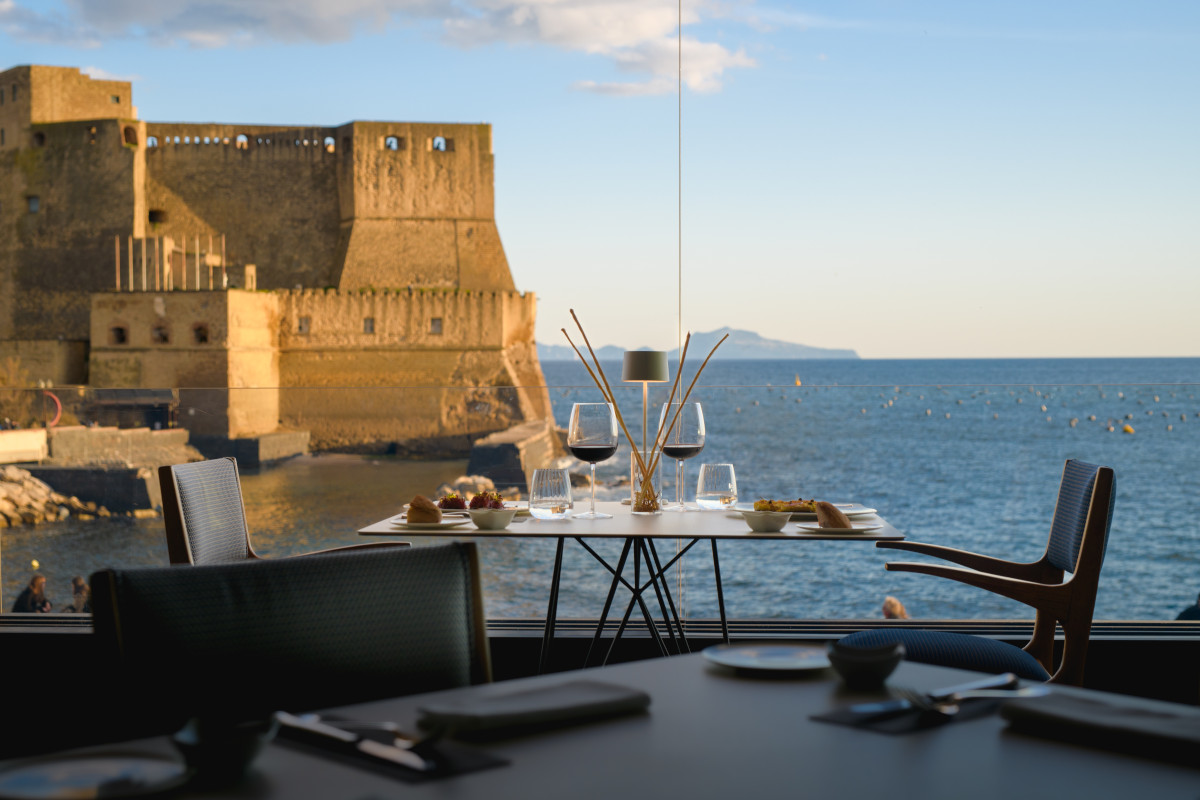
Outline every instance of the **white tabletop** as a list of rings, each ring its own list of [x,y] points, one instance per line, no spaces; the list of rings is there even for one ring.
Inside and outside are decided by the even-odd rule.
[[[790,523],[780,533],[759,533],[751,531],[739,514],[723,511],[664,512],[656,515],[633,515],[629,506],[614,502],[597,502],[597,511],[611,514],[613,518],[597,520],[573,518],[562,520],[541,520],[519,516],[507,529],[499,531],[478,530],[471,524],[452,528],[432,529],[409,529],[397,524],[402,521],[402,513],[359,529],[363,535],[538,538],[547,537],[608,538],[642,537],[646,538],[748,540],[825,540],[868,541],[904,539],[904,535],[880,516],[855,517],[853,522],[868,522],[883,526],[877,531],[848,534],[815,533],[801,530],[794,521]],[[585,502],[576,504],[575,511],[579,513],[588,510]]]

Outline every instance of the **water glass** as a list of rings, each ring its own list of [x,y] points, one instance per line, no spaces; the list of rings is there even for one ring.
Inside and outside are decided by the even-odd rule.
[[[563,519],[570,516],[573,505],[569,473],[564,469],[535,469],[530,486],[530,514],[537,519]]]
[[[701,464],[697,487],[697,503],[701,509],[708,510],[730,508],[737,502],[737,488],[734,468],[733,464]]]

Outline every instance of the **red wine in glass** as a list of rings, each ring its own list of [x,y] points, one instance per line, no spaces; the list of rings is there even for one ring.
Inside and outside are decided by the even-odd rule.
[[[617,444],[610,445],[612,446],[596,445],[569,445],[568,448],[574,457],[582,461],[593,464],[604,461],[613,456],[617,450]]]
[[[615,454],[618,443],[616,418],[612,406],[606,403],[575,403],[572,409],[568,429],[567,446],[574,456],[590,464],[591,478],[591,504],[589,512],[574,515],[582,519],[600,519],[611,518],[611,514],[597,513],[595,509],[595,462],[606,460]]]
[[[676,487],[677,500],[671,510],[686,511],[682,496],[683,476],[683,461],[695,457],[703,450],[706,434],[703,412],[699,403],[691,402],[684,403],[674,402],[669,404],[664,404],[660,416],[660,428],[664,433],[664,439],[661,450],[664,456],[675,459],[677,464]]]

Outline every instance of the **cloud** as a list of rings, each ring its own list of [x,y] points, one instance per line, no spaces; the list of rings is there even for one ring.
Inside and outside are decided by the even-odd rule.
[[[122,75],[109,72],[100,67],[92,66],[86,66],[81,68],[81,72],[96,80],[114,81],[135,82],[141,79],[139,75]]]
[[[499,44],[543,46],[605,58],[620,71],[635,77],[628,83],[581,80],[574,88],[612,94],[648,94],[674,91],[677,12],[677,0],[337,0],[62,0],[63,11],[38,11],[33,0],[0,0],[0,28],[15,38],[91,47],[112,39],[141,38],[165,45],[183,44],[200,48],[244,46],[266,41],[323,43],[349,40],[363,31],[379,31],[391,24],[428,24],[439,28],[446,43],[466,48]],[[744,51],[684,36],[684,81],[694,91],[716,91],[728,70],[756,66]],[[682,13],[685,27],[725,18],[744,24],[737,16],[746,0],[731,5],[723,0],[688,0]]]

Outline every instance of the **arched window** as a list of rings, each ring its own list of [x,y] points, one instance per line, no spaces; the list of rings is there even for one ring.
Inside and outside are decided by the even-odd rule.
[[[147,141],[147,148],[153,148],[158,147],[159,142],[157,136],[148,136]]]
[[[46,139],[45,133],[41,131],[36,131],[33,135],[33,144],[37,147],[41,147],[45,145]]]
[[[210,138],[209,136],[205,136],[204,138],[203,136],[203,143],[206,144],[210,144]]]
[[[327,152],[332,153],[335,151],[335,141],[333,137],[325,137],[323,141],[324,148]]]
[[[138,137],[136,128],[133,126],[125,126],[123,130],[123,137],[125,144],[137,146],[138,142]]]
[[[432,150],[444,152],[447,150],[447,139],[441,136],[433,137],[432,144]]]
[[[154,344],[170,344],[170,335],[169,328],[164,324],[159,323],[153,327],[151,333],[151,342]]]
[[[242,150],[248,149],[249,143],[249,138],[244,134],[239,134],[236,138],[236,148]],[[261,143],[261,138],[258,142]]]
[[[402,149],[403,143],[402,137],[394,136],[387,136],[384,140],[384,149],[395,151]]]
[[[230,138],[228,137],[224,137],[221,139],[221,143],[226,146],[230,144]],[[215,143],[215,138],[214,141]]]

